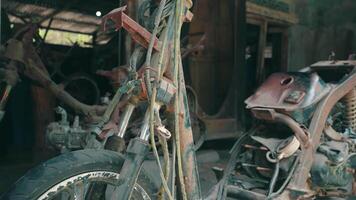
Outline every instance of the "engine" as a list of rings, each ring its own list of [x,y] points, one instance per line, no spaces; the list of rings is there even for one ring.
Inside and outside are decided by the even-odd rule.
[[[91,131],[85,130],[80,126],[79,122],[79,118],[80,117],[76,116],[72,125],[68,122],[67,117],[67,112],[63,108],[59,107],[56,110],[57,113],[61,115],[61,120],[57,122],[53,122],[49,124],[46,131],[46,135],[47,143],[49,146],[61,151],[62,152],[81,149],[86,148],[102,148],[102,144],[95,139],[95,135],[91,134]]]
[[[355,120],[356,114],[355,110],[356,102],[356,92],[353,90],[343,98],[340,102],[336,104],[328,118],[328,121],[324,129],[324,136],[321,140],[320,144],[314,157],[315,159],[311,172],[311,179],[314,188],[323,190],[321,191],[326,194],[338,192],[347,193],[351,193],[352,191],[354,169],[356,165],[354,157],[356,150],[356,145]]]
[[[294,173],[298,162],[298,156],[301,152],[300,147],[292,133],[288,129],[282,125],[275,125],[267,124],[253,135],[250,135],[241,146],[241,152],[238,157],[233,175],[230,179],[230,184],[237,186],[246,190],[264,194],[271,197],[279,195],[286,187]],[[330,126],[325,130],[328,136],[324,137],[314,156],[314,162],[310,174],[310,189],[318,192],[317,196],[330,196],[334,195],[339,197],[352,192],[354,170],[356,162],[352,162],[354,156],[353,152],[356,152],[355,145],[352,137],[356,138],[353,132],[347,131],[341,134]],[[279,160],[277,156],[284,153],[285,157]]]

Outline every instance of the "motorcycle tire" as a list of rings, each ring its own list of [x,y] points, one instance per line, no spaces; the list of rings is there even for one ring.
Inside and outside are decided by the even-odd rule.
[[[105,150],[91,150],[88,149],[66,153],[47,161],[30,170],[12,186],[10,190],[2,196],[1,200],[29,200],[52,199],[57,199],[57,195],[69,188],[74,188],[86,181],[91,184],[90,187],[100,187],[100,184],[104,184],[104,190],[108,190],[108,183],[117,184],[117,180],[122,166],[124,162],[124,157],[116,152]],[[149,179],[146,172],[142,169],[132,194],[131,199],[148,200],[157,198],[152,194],[155,194],[154,184]],[[100,197],[88,197],[87,192],[80,198],[73,198],[76,199],[109,199],[106,193],[106,197],[102,193]],[[74,193],[78,197],[77,190],[73,189]],[[95,180],[101,183],[89,182]],[[59,199],[64,199],[61,195]],[[115,185],[109,187],[115,187]]]

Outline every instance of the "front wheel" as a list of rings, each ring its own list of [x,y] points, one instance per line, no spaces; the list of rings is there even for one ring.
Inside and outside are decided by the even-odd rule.
[[[65,200],[69,199],[82,200],[92,199],[99,200],[110,199],[111,194],[117,184],[119,173],[123,164],[124,160],[123,156],[113,151],[101,150],[81,150],[61,155],[45,162],[31,170],[15,183],[15,185],[0,199],[21,200],[31,200],[58,199]],[[131,199],[144,200],[154,199],[151,195],[154,191],[153,185],[142,170],[137,182],[134,188]]]

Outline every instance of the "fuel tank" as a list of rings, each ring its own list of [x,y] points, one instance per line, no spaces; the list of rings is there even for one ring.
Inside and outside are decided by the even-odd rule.
[[[258,88],[256,92],[245,101],[248,109],[257,108],[275,109],[277,111],[288,115],[295,119],[298,123],[303,123],[310,119],[315,109],[315,105],[330,91],[331,87],[327,84],[315,73],[292,72],[290,73],[274,73]]]

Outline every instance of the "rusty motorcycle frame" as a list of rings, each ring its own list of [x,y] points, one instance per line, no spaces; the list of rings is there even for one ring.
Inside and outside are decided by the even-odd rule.
[[[236,157],[241,153],[242,139],[253,135],[256,130],[253,130],[246,134],[241,136],[232,151],[232,156],[225,173],[226,173],[221,183],[220,190],[217,194],[218,199],[222,199],[226,196],[244,199],[313,199],[319,196],[322,189],[316,189],[317,183],[314,183],[312,169],[317,162],[321,162],[316,154],[322,142],[322,138],[329,137],[331,141],[343,141],[329,135],[329,131],[330,125],[328,121],[328,117],[336,106],[338,102],[343,101],[347,95],[352,95],[355,89],[356,83],[356,62],[350,60],[340,61],[333,60],[318,62],[296,73],[280,73],[272,74],[252,96],[248,98],[245,102],[255,118],[272,123],[278,123],[283,124],[291,130],[293,134],[294,142],[288,142],[291,144],[298,140],[297,145],[288,147],[291,152],[286,151],[276,152],[274,158],[277,160],[269,160],[267,152],[266,159],[275,164],[274,175],[279,167],[278,162],[295,155],[294,163],[289,166],[288,176],[278,190],[274,187],[276,176],[270,179],[269,191],[265,193],[248,190],[230,183],[227,180],[230,174],[234,172],[237,159]],[[342,192],[337,192],[330,196],[323,194],[327,197],[332,198],[346,198],[348,196]],[[309,76],[304,81],[301,76]],[[349,126],[353,129],[353,124],[350,122]],[[337,136],[344,137],[339,132]],[[349,172],[351,178],[353,172]],[[326,176],[327,172],[323,172]]]

